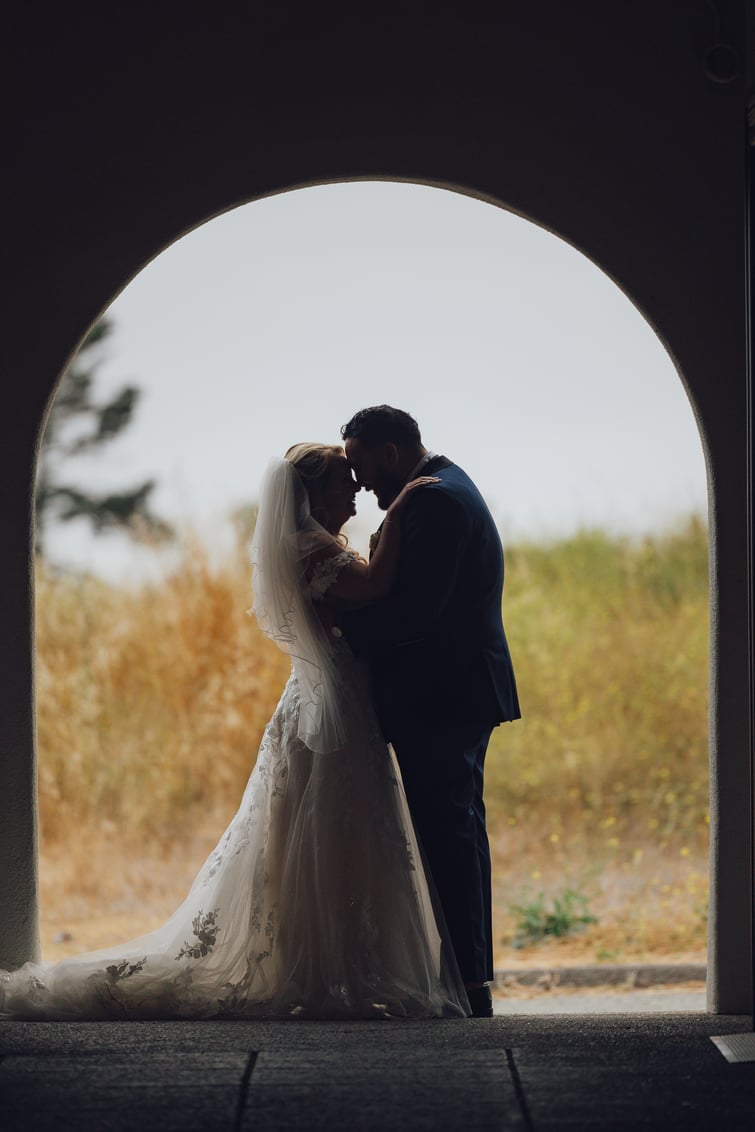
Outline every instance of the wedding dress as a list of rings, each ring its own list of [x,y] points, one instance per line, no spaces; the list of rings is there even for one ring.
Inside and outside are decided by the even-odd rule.
[[[0,972],[0,1016],[33,1019],[268,1017],[465,1017],[469,1012],[468,1002],[422,861],[393,753],[382,737],[371,702],[368,674],[342,637],[327,641],[311,620],[312,603],[323,599],[353,552],[347,550],[322,562],[305,582],[296,566],[318,535],[299,493],[292,510],[289,494],[298,489],[283,461],[275,463],[262,496],[256,534],[255,611],[264,629],[292,654],[292,672],[262,739],[256,763],[236,815],[200,871],[185,901],[162,927],[124,945],[51,963],[27,964],[16,972]],[[288,507],[289,530],[281,529],[282,498]],[[290,552],[288,563],[279,561],[280,547]]]

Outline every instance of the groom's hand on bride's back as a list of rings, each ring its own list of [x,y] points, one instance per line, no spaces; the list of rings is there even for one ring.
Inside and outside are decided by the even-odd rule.
[[[335,608],[331,605],[322,601],[312,603],[321,625],[329,635],[331,631],[336,624],[337,616]]]

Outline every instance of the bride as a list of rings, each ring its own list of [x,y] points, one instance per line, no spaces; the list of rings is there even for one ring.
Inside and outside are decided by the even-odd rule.
[[[471,1011],[423,865],[393,753],[382,738],[372,705],[367,672],[332,625],[339,604],[370,601],[390,590],[398,562],[400,532],[397,517],[409,494],[433,481],[425,476],[408,484],[387,511],[378,547],[368,565],[349,547],[340,527],[355,513],[356,485],[341,447],[301,443],[270,464],[263,483],[252,549],[254,612],[262,628],[292,659],[292,672],[264,736],[240,808],[199,873],[185,901],[161,928],[119,947],[0,973],[0,1016],[30,1019],[269,1017],[464,1017]]]

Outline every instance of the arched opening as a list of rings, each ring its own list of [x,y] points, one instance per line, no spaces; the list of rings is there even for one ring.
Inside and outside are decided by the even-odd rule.
[[[655,349],[659,358],[663,350],[640,315],[603,274],[567,245],[521,219],[471,198],[415,185],[357,183],[302,190],[302,194],[341,197],[329,220],[342,226],[352,220],[350,254],[359,250],[358,238],[364,227],[364,212],[350,217],[344,205],[346,194],[378,190],[390,196],[392,190],[415,195],[422,202],[401,236],[405,244],[409,233],[425,254],[414,253],[416,261],[424,261],[425,276],[396,278],[395,268],[391,268],[386,233],[382,233],[379,257],[374,250],[371,266],[381,262],[392,285],[386,289],[393,320],[389,331],[370,306],[371,293],[366,286],[368,272],[356,276],[342,264],[335,274],[340,287],[325,310],[318,308],[318,318],[304,318],[315,313],[302,304],[294,316],[290,296],[297,281],[288,270],[291,252],[301,250],[296,241],[314,241],[299,265],[310,263],[311,275],[304,280],[311,303],[322,288],[323,249],[314,239],[327,233],[327,223],[318,228],[307,218],[299,227],[289,218],[281,230],[290,244],[277,244],[278,258],[265,261],[278,269],[262,271],[254,264],[260,248],[251,241],[236,246],[250,249],[248,262],[242,255],[239,270],[257,271],[255,300],[271,299],[278,314],[275,329],[279,344],[279,354],[252,355],[246,359],[249,368],[256,371],[251,400],[241,403],[241,391],[232,407],[232,416],[247,425],[247,448],[243,450],[243,430],[236,444],[225,443],[227,497],[230,505],[249,501],[262,466],[252,473],[249,456],[252,452],[263,461],[302,437],[302,429],[335,436],[339,424],[360,404],[386,400],[405,405],[419,417],[427,443],[457,459],[474,476],[500,520],[507,545],[512,549],[506,595],[505,617],[517,663],[517,647],[523,652],[529,645],[523,634],[517,646],[517,579],[512,569],[518,558],[530,572],[537,556],[518,554],[517,543],[539,541],[564,542],[579,526],[608,527],[605,541],[581,541],[573,579],[575,600],[583,600],[586,589],[597,589],[595,578],[587,576],[596,562],[624,578],[639,563],[642,551],[633,559],[615,540],[624,533],[636,539],[640,533],[657,534],[674,510],[683,511],[701,503],[690,483],[688,498],[675,508],[668,498],[659,500],[659,484],[668,484],[675,463],[663,451],[663,438],[669,439],[669,423],[677,412],[687,412],[686,426],[702,465],[699,443],[686,403],[665,356],[666,376],[659,376],[652,390],[640,395],[637,375],[647,376],[648,360]],[[202,359],[206,372],[217,365],[217,345],[210,339],[202,350],[194,336],[198,325],[196,318],[189,319],[163,278],[155,284],[154,296],[166,296],[164,311],[173,310],[181,322],[170,326],[155,364],[164,370],[171,367],[181,378],[168,391],[155,427],[164,431],[169,419],[171,434],[182,431],[176,408],[196,388],[205,407],[201,422],[205,437],[212,429],[206,388],[185,378],[187,363],[178,363],[177,344],[188,339],[191,354]],[[588,806],[590,820],[601,827],[606,850],[615,857],[627,853],[627,868],[635,867],[635,876],[642,876],[641,860],[632,866],[639,845],[612,845],[623,819],[621,799],[598,790]],[[433,216],[433,203],[442,201],[469,212],[470,227],[453,246],[453,270],[448,268],[450,234],[445,215]],[[506,801],[492,807],[504,833],[513,838],[512,817],[519,823],[529,797],[527,789],[546,791],[553,777],[541,773],[538,783],[523,783],[515,813],[507,812]],[[634,452],[634,514],[617,503],[616,489],[607,470],[631,458]],[[144,281],[152,270],[158,280],[160,267],[192,242],[201,242],[216,225],[230,232],[238,214],[231,213],[194,232],[185,242],[181,241],[143,273]],[[580,753],[571,740],[566,750],[556,733],[565,726],[563,704],[548,717],[543,737],[550,731],[558,753],[556,760],[561,770],[567,753],[579,764]],[[491,778],[505,779],[505,768],[511,752],[509,728],[501,729],[491,752]],[[507,890],[500,901],[509,904],[528,900],[527,891],[538,895],[540,863],[532,862],[523,885]],[[502,264],[506,253],[496,250],[490,232],[494,222],[506,226],[504,244],[517,269],[500,278],[489,274],[493,263]],[[589,305],[582,296],[584,323],[576,325],[567,282],[574,289],[574,273],[580,277],[580,287],[588,277],[594,282]],[[550,823],[544,833],[544,848],[555,860],[568,843],[561,827]],[[229,320],[258,319],[258,326],[270,324],[270,307],[263,316],[249,303],[225,311]],[[632,408],[643,394],[650,410],[645,420],[642,438],[628,429]],[[529,739],[518,741],[520,760],[538,760],[541,739],[529,729]],[[364,324],[344,326],[343,304],[354,299],[355,288],[359,306],[364,312]],[[631,695],[613,704],[623,729],[631,725]],[[544,247],[557,248],[561,257],[546,271],[537,258]],[[277,407],[266,394],[262,414],[254,413],[262,388],[284,393]],[[527,729],[528,682],[533,687],[538,663],[535,648],[530,676],[522,684]],[[627,346],[626,328],[629,323],[642,328],[635,353]],[[294,355],[287,354],[285,364],[281,364],[282,345],[292,339],[300,344],[298,367]],[[219,375],[206,373],[204,381],[212,381],[211,410],[219,402]],[[284,196],[246,206],[251,210],[271,209],[287,202]],[[212,828],[221,833],[221,818],[204,833],[204,844],[197,847],[197,856],[212,845]],[[241,759],[227,803],[232,813],[241,775]],[[589,456],[583,437],[592,431],[600,442]],[[200,431],[186,448],[196,455],[201,451],[202,436]],[[210,286],[199,289],[205,300],[218,286],[215,267]],[[227,438],[228,407],[222,407],[217,419]],[[498,349],[482,348],[491,329],[497,334]],[[521,620],[527,619],[527,594],[522,589],[519,595]],[[159,838],[160,811],[145,820]],[[245,461],[232,467],[229,457],[233,451],[245,450]],[[428,342],[434,338],[443,343],[438,355],[429,356]],[[541,321],[523,322],[522,308],[539,314]],[[583,383],[586,355],[593,350],[589,381]],[[561,887],[579,888],[579,877],[567,875]],[[236,389],[243,389],[244,368],[237,361]],[[246,747],[250,764],[257,740],[249,734]],[[571,710],[578,706],[566,688],[560,692]],[[598,406],[602,412],[582,432],[582,425]],[[378,352],[385,339],[391,343],[390,359]],[[268,381],[258,384],[258,372],[267,363]],[[201,796],[193,798],[193,818],[201,812]],[[141,276],[122,295],[120,303],[126,303],[130,292],[139,285]],[[115,362],[114,379],[125,377],[121,361]],[[614,652],[621,637],[608,637],[608,652]],[[594,747],[585,768],[588,775],[599,750]],[[111,881],[118,877],[116,861],[107,869]],[[139,381],[143,376],[138,365],[127,375]],[[178,591],[177,599],[192,600],[189,590]],[[517,319],[510,318],[513,301],[519,302]],[[645,543],[646,550],[653,569],[653,545]],[[647,653],[638,649],[634,655],[637,665]],[[213,682],[210,678],[199,690],[204,696]],[[565,791],[582,788],[565,779]],[[212,578],[199,572],[192,574],[195,581]],[[516,244],[525,231],[531,244]],[[681,869],[685,863],[680,851],[690,846],[678,844]],[[627,591],[617,590],[609,600],[617,607],[617,595]],[[459,314],[464,304],[467,318],[462,325]],[[222,752],[215,747],[215,763],[222,761]],[[650,469],[653,474],[640,486],[641,477]],[[421,381],[414,387],[410,382],[418,371]],[[65,924],[58,923],[53,932],[66,932]],[[307,369],[317,359],[316,377]],[[129,887],[138,892],[139,874]],[[660,779],[652,787],[657,791],[665,786]],[[46,751],[41,752],[43,781]],[[244,329],[248,339],[254,339],[247,324]],[[654,509],[653,522],[647,523],[650,508]],[[211,635],[213,623],[210,619],[205,627]],[[574,621],[568,631],[578,630],[579,623]],[[562,639],[560,648],[569,648],[569,642]],[[366,374],[353,364],[356,357]],[[666,767],[667,777],[673,779],[673,771]],[[114,830],[104,830],[111,841]],[[581,489],[581,496],[575,501],[574,492]],[[591,634],[597,629],[588,619]],[[654,465],[649,452],[657,453]],[[189,880],[194,866],[186,869]],[[223,691],[216,683],[215,695]],[[542,650],[542,635],[536,642]],[[640,448],[642,460],[635,459]],[[244,609],[243,599],[236,610]],[[604,662],[599,665],[607,676]]]

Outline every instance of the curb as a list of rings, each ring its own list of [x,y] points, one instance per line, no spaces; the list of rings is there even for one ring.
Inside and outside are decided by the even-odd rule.
[[[500,969],[495,972],[494,987],[504,989],[519,986],[533,986],[545,990],[561,987],[581,987],[618,986],[636,988],[671,985],[690,982],[706,982],[706,964],[633,964],[585,966]]]

